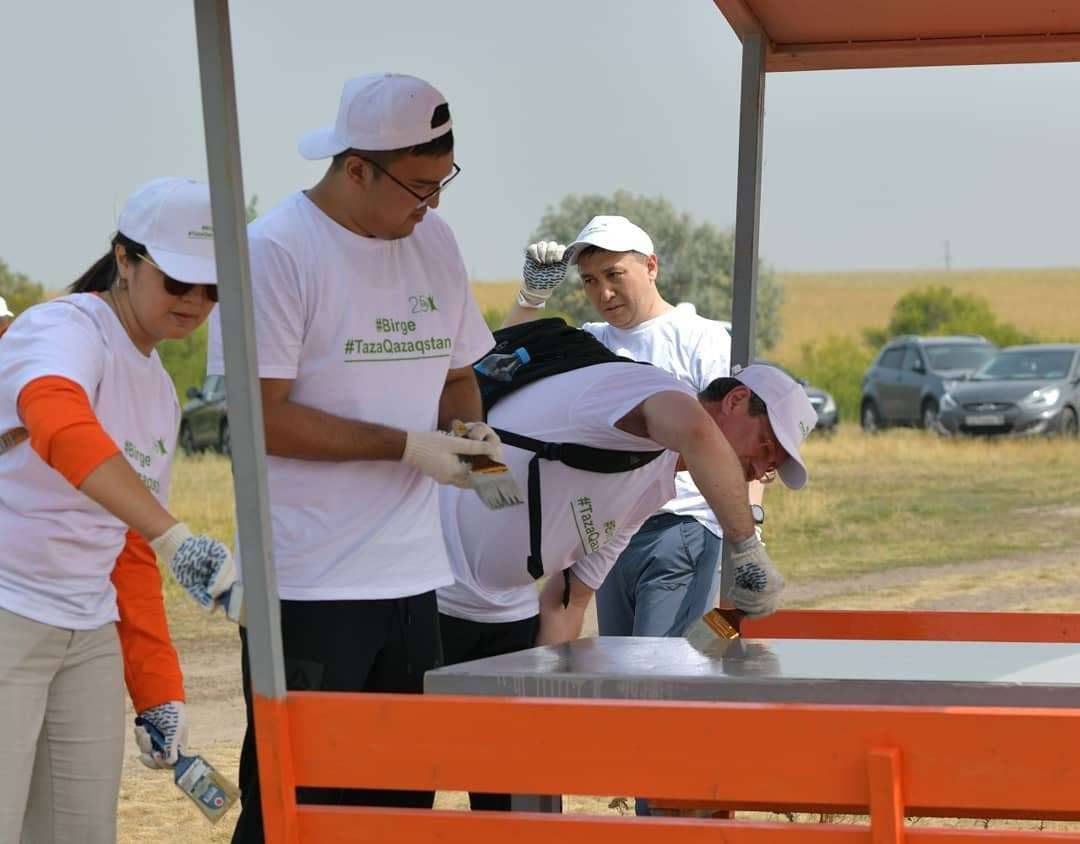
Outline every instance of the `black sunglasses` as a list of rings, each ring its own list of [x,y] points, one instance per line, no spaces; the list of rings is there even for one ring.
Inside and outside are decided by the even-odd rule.
[[[369,158],[357,156],[377,170],[418,200],[418,207],[423,205],[436,195],[445,190],[450,183],[461,173],[461,167],[455,162],[451,173],[444,181],[431,191],[426,194],[419,194],[397,178],[385,168]]]
[[[177,297],[182,297],[186,295],[194,288],[200,286],[204,287],[208,299],[214,303],[219,302],[217,285],[208,284],[204,285],[182,282],[171,277],[146,254],[140,254],[140,258],[161,272],[165,291],[170,295]]]

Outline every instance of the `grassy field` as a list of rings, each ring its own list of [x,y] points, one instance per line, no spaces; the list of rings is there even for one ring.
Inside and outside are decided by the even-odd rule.
[[[782,315],[782,340],[770,354],[781,363],[797,365],[802,344],[830,336],[860,336],[864,328],[885,326],[894,303],[908,290],[942,283],[961,293],[973,293],[986,297],[995,313],[1003,320],[1048,339],[1080,339],[1080,269],[1049,269],[1041,270],[969,270],[906,272],[780,273],[785,293]],[[520,282],[483,282],[472,285],[482,309],[509,307]]]
[[[812,438],[805,449],[813,477],[807,490],[794,494],[777,485],[766,494],[766,538],[771,555],[787,575],[793,605],[889,608],[915,607],[1076,611],[1080,604],[1080,443],[1042,440],[994,442],[940,439],[917,431],[891,431],[872,438],[846,426],[834,438]],[[177,587],[168,585],[167,594],[171,624],[185,669],[194,746],[229,776],[235,776],[244,721],[239,678],[239,654],[235,630],[218,616],[207,619]],[[228,842],[236,812],[212,829],[162,774],[142,769],[129,748],[120,804],[121,842],[166,841]],[[173,510],[198,530],[231,543],[233,532],[232,485],[227,461],[211,455],[177,462],[172,495]],[[573,798],[571,811],[627,812],[626,798]],[[440,794],[440,807],[464,808],[463,794]]]

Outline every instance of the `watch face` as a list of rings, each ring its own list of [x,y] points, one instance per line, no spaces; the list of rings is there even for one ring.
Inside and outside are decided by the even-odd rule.
[[[765,517],[765,512],[763,507],[758,504],[751,504],[750,506],[753,519],[754,519],[755,524],[760,525],[764,523]]]

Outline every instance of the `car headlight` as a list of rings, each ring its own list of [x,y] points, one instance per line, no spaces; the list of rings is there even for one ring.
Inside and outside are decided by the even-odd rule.
[[[1047,408],[1056,404],[1061,396],[1061,392],[1059,388],[1049,388],[1037,389],[1019,402],[1023,405],[1030,408]]]
[[[957,408],[958,404],[951,394],[947,392],[942,395],[939,407],[943,410],[951,410]]]

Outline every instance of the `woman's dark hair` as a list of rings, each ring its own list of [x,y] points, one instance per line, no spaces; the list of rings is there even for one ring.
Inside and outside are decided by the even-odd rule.
[[[112,239],[109,251],[99,259],[74,282],[69,287],[70,293],[103,292],[111,288],[117,276],[117,266],[115,258],[115,246],[119,245],[123,247],[129,258],[133,259],[148,253],[146,247],[118,232]]]
[[[699,400],[711,402],[719,402],[730,392],[737,387],[747,386],[737,379],[732,377],[719,377],[710,382],[705,389],[699,393]],[[749,416],[759,416],[767,414],[767,407],[763,400],[751,391],[749,410]]]

